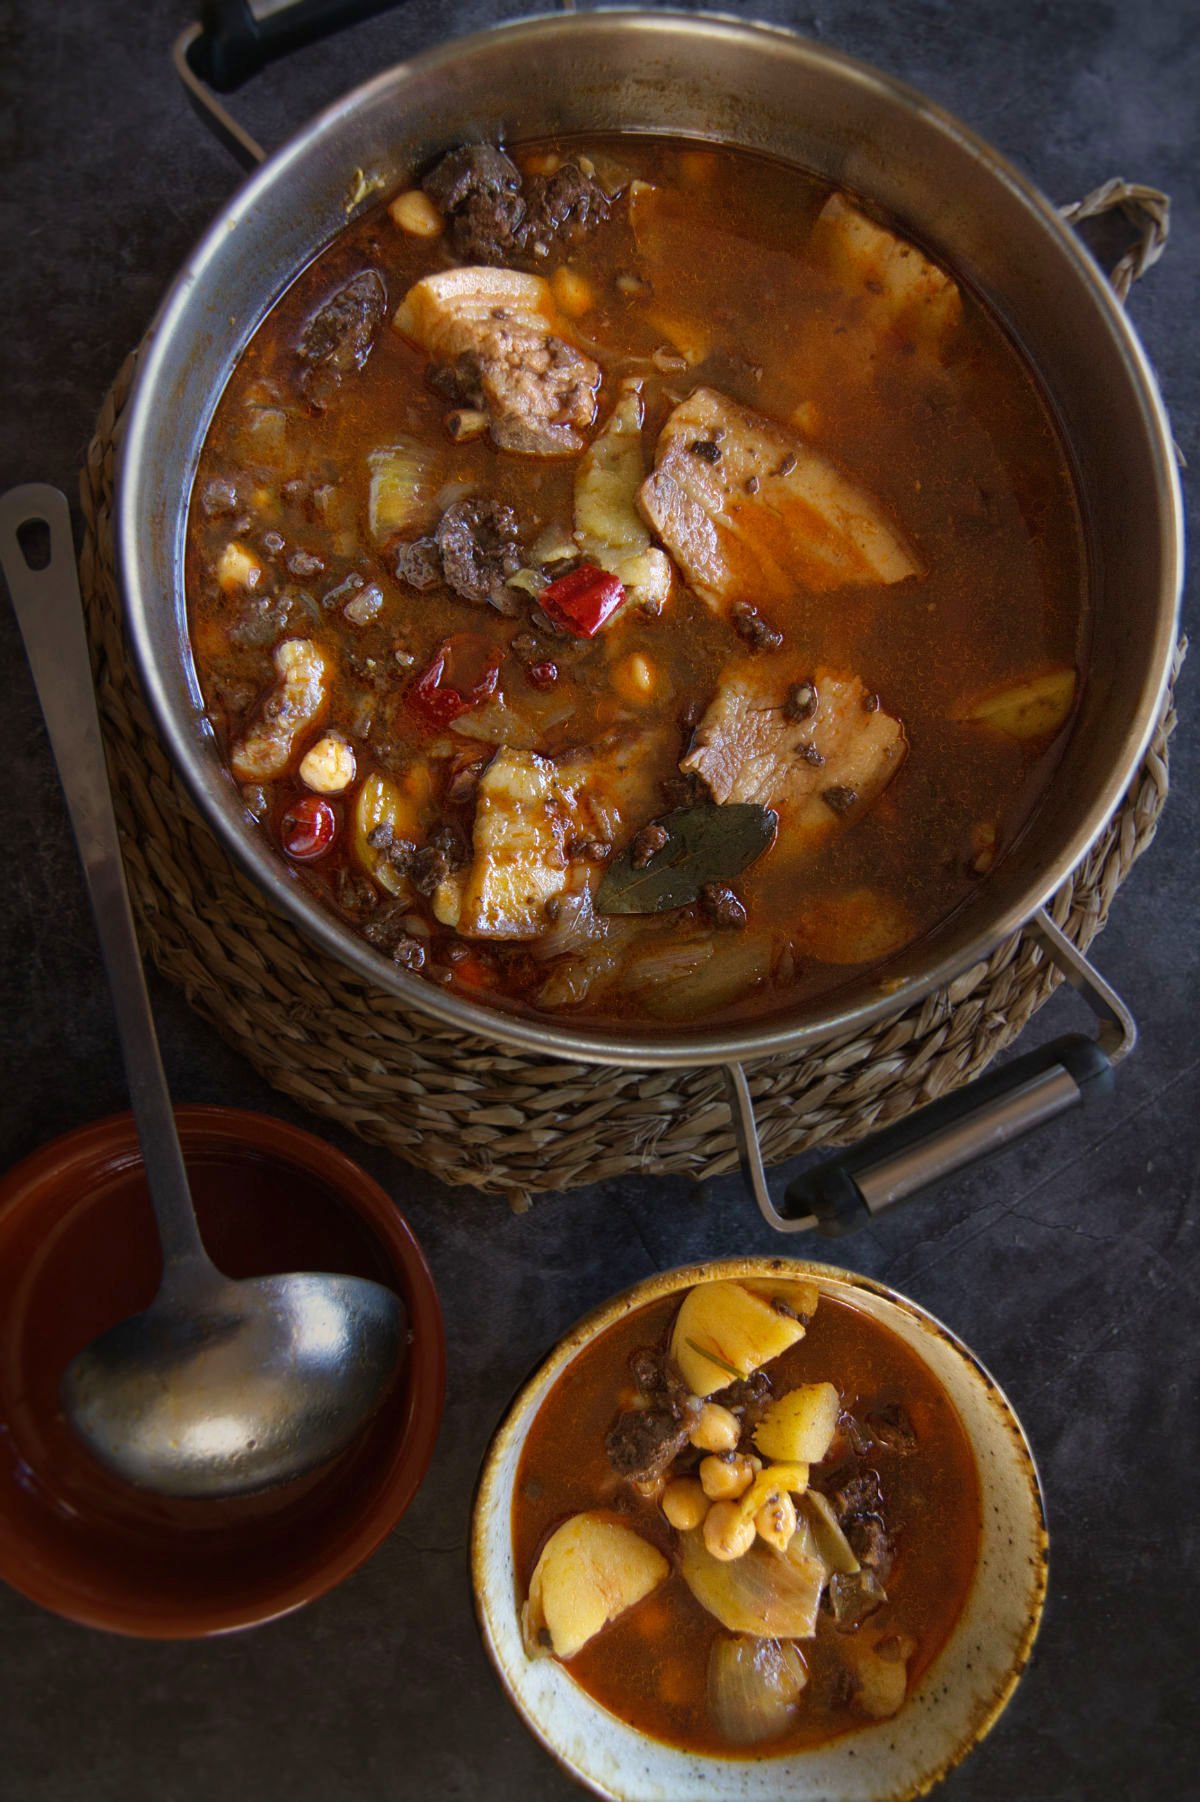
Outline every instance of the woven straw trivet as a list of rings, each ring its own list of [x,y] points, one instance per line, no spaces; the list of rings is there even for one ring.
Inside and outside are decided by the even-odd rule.
[[[473,1184],[522,1206],[535,1191],[561,1190],[633,1172],[713,1176],[738,1161],[722,1075],[714,1069],[647,1072],[536,1059],[439,1026],[325,957],[270,908],[257,888],[235,868],[201,819],[163,749],[139,686],[123,626],[110,531],[114,445],[136,362],[128,358],[103,406],[80,484],[86,531],[80,573],[128,878],[145,943],[159,968],[270,1083],[302,1104],[454,1183]],[[812,1052],[761,1060],[749,1070],[767,1163],[854,1141],[972,1078],[1012,1041],[1061,980],[1037,946],[1018,933],[951,985],[869,1031],[833,1039]],[[1080,949],[1095,937],[1128,870],[1150,843],[1168,790],[1167,745],[1175,720],[1170,692],[1151,747],[1121,806],[1089,856],[1053,899],[1052,917]]]

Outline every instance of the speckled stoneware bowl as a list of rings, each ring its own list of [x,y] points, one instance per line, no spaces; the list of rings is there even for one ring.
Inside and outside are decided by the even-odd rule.
[[[780,1802],[900,1802],[926,1792],[981,1739],[1003,1710],[1025,1666],[1040,1622],[1046,1588],[1048,1543],[1038,1475],[1030,1447],[1007,1398],[967,1348],[939,1322],[893,1290],[854,1273],[793,1259],[728,1259],[655,1275],[603,1305],[574,1328],[522,1389],[488,1449],[475,1502],[471,1546],[474,1591],[483,1641],[510,1699],[530,1730],[573,1777],[610,1802]],[[978,1565],[960,1621],[895,1718],[864,1727],[815,1750],[781,1756],[722,1758],[696,1755],[650,1739],[603,1709],[552,1659],[529,1660],[522,1646],[511,1528],[511,1504],[519,1460],[529,1428],[554,1384],[587,1344],[606,1328],[643,1304],[706,1280],[780,1274],[816,1280],[822,1292],[851,1304],[892,1330],[921,1357],[954,1402],[973,1450],[980,1479],[983,1523]]]

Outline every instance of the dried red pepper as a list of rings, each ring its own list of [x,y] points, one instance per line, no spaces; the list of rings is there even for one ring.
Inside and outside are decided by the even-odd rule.
[[[298,799],[284,814],[280,824],[280,836],[283,847],[291,859],[303,862],[313,861],[321,857],[332,847],[338,833],[338,819],[332,805],[313,794]]]
[[[463,714],[479,706],[495,692],[499,677],[502,652],[473,634],[461,634],[442,642],[429,664],[407,691],[407,703],[431,725],[446,727]],[[469,673],[473,664],[481,672],[468,682],[457,672],[463,667]],[[447,680],[447,664],[457,681]]]
[[[593,565],[586,564],[549,584],[538,596],[538,603],[551,618],[577,635],[592,637],[625,599],[625,588],[617,577]]]

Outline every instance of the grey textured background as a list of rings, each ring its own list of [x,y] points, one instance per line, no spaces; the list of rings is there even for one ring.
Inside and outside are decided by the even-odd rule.
[[[1194,1659],[1197,1197],[1197,742],[1190,672],[1183,680],[1170,805],[1156,845],[1126,887],[1096,957],[1142,1020],[1143,1041],[1107,1114],[1067,1121],[837,1249],[837,1258],[900,1286],[963,1333],[1014,1397],[1042,1462],[1053,1535],[1050,1608],[1032,1668],[999,1728],[940,1792],[959,1802],[1086,1802],[1196,1795]],[[651,1269],[708,1254],[776,1248],[732,1178],[701,1191],[684,1182],[626,1181],[547,1200],[523,1217],[343,1140],[403,1206],[430,1254],[450,1326],[450,1398],[432,1475],[401,1528],[361,1572],[313,1608],[252,1634],[207,1644],[159,1646],[113,1640],[48,1617],[10,1591],[0,1592],[0,1793],[16,1802],[201,1802],[223,1794],[260,1802],[407,1802],[436,1797],[555,1802],[576,1793],[510,1714],[476,1641],[463,1554],[471,1484],[489,1433],[516,1380],[581,1310]],[[47,478],[73,490],[100,398],[182,257],[239,177],[182,103],[166,54],[191,12],[187,0],[124,6],[15,0],[2,32],[3,127],[0,484]],[[1118,173],[1168,189],[1175,199],[1175,241],[1132,304],[1187,457],[1200,465],[1197,298],[1200,287],[1200,13],[1192,0],[1009,0],[834,0],[819,8],[758,2],[724,9],[790,23],[908,79],[971,123],[1061,202]],[[110,1015],[64,812],[12,619],[0,606],[0,767],[8,854],[0,894],[2,1162],[125,1103]],[[416,3],[269,70],[234,105],[269,146],[341,90],[421,46],[528,8]],[[170,1075],[179,1099],[237,1103],[301,1120],[157,979],[152,986]],[[1034,1033],[1063,1028],[1074,1004],[1057,999]]]

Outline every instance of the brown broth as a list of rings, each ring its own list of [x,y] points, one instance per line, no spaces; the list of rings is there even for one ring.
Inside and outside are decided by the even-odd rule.
[[[591,1023],[652,1030],[695,1016],[710,1022],[766,1016],[835,990],[858,965],[820,961],[808,936],[812,918],[863,888],[897,913],[909,943],[972,900],[988,868],[1022,833],[1060,758],[1067,730],[1030,744],[954,720],[962,699],[1058,665],[1084,672],[1087,632],[1084,540],[1069,468],[1046,403],[1031,372],[989,311],[964,289],[964,318],[950,350],[934,359],[893,333],[865,375],[858,306],[805,251],[826,187],[792,168],[746,153],[629,136],[586,143],[678,196],[648,245],[636,247],[623,201],[568,257],[599,298],[576,329],[605,372],[597,419],[606,419],[620,373],[635,365],[645,378],[647,460],[669,408],[701,382],[782,421],[807,402],[819,427],[813,441],[873,493],[919,550],[926,572],[918,583],[798,594],[776,618],[789,656],[852,670],[905,725],[910,751],[896,778],[861,823],[801,857],[789,855],[786,833],[736,884],[750,916],[748,933],[718,935],[717,956],[673,982],[642,981],[628,962],[566,1011]],[[393,662],[397,643],[422,670],[441,641],[458,631],[483,632],[502,648],[525,626],[437,591],[416,595],[394,579],[366,529],[367,455],[405,432],[443,447],[445,477],[513,505],[529,544],[543,527],[570,522],[575,459],[503,455],[484,440],[452,447],[443,428],[448,404],[425,381],[426,358],[385,324],[342,403],[317,416],[296,403],[295,348],[307,318],[354,273],[371,266],[386,279],[389,316],[413,282],[449,261],[443,240],[406,237],[380,208],[355,221],[296,279],[261,325],[230,379],[204,445],[195,489],[226,475],[260,490],[242,540],[261,553],[266,532],[325,559],[320,577],[295,580],[270,559],[270,585],[295,599],[285,636],[307,633],[339,658],[339,676],[326,724],[356,745],[359,781],[375,768],[396,773],[431,754],[431,734],[401,701],[411,676]],[[723,664],[746,649],[700,599],[679,584],[660,618],[626,610],[604,633],[555,648],[560,681],[547,695],[534,692],[511,654],[503,659],[501,694],[537,731],[537,750],[553,756],[619,728],[663,728],[650,754],[650,786],[672,775],[688,740],[684,707],[710,698]],[[272,682],[271,646],[233,639],[242,605],[219,590],[214,569],[232,528],[192,504],[186,572],[192,642],[209,715],[225,752]],[[563,959],[541,961],[528,945],[456,940],[417,899],[429,946],[424,975],[493,1005],[553,1012],[542,985]],[[351,845],[352,792],[334,805],[343,829],[333,852],[294,873],[347,920],[363,923],[348,878],[363,882]],[[455,761],[484,747],[441,733],[423,829],[448,820],[470,837],[472,812],[443,793]],[[385,602],[377,623],[355,631],[321,609],[318,597],[353,572],[380,586]],[[640,920],[635,947],[709,947],[713,931],[695,907]],[[652,709],[623,704],[610,685],[613,662],[639,649],[652,659],[664,682]],[[663,374],[646,361],[670,327],[706,336],[708,355],[684,374]],[[261,405],[287,411],[284,462],[256,452],[247,424]],[[266,788],[264,828],[276,842],[284,811],[304,791],[294,768]],[[279,492],[289,473],[330,487],[328,519]],[[651,296],[620,292],[616,277],[638,267],[655,277]],[[661,802],[630,822],[627,836],[665,807]],[[980,862],[980,828],[995,838]]]
[[[979,1484],[973,1455],[954,1406],[919,1358],[901,1340],[852,1305],[824,1296],[804,1339],[769,1366],[776,1395],[801,1383],[834,1382],[846,1410],[859,1415],[900,1402],[918,1435],[918,1450],[904,1458],[877,1445],[867,1462],[879,1475],[889,1531],[896,1541],[897,1558],[887,1583],[888,1601],[870,1620],[871,1629],[909,1635],[918,1643],[908,1667],[910,1689],[945,1643],[963,1607],[975,1571],[981,1523]],[[749,1749],[730,1748],[706,1716],[705,1692],[710,1646],[724,1630],[702,1609],[675,1568],[662,1586],[595,1636],[565,1667],[580,1686],[611,1712],[653,1738],[719,1756],[775,1756],[812,1746],[867,1724],[862,1714],[835,1699],[839,1635],[822,1609],[815,1640],[797,1642],[809,1672],[794,1726],[778,1738]],[[564,1519],[582,1510],[607,1510],[650,1540],[677,1566],[676,1538],[657,1505],[614,1476],[604,1452],[605,1434],[628,1399],[630,1355],[641,1346],[665,1344],[681,1296],[650,1303],[611,1327],[584,1350],[557,1382],[532,1424],[518,1467],[511,1512],[517,1583],[523,1600],[543,1543]]]

